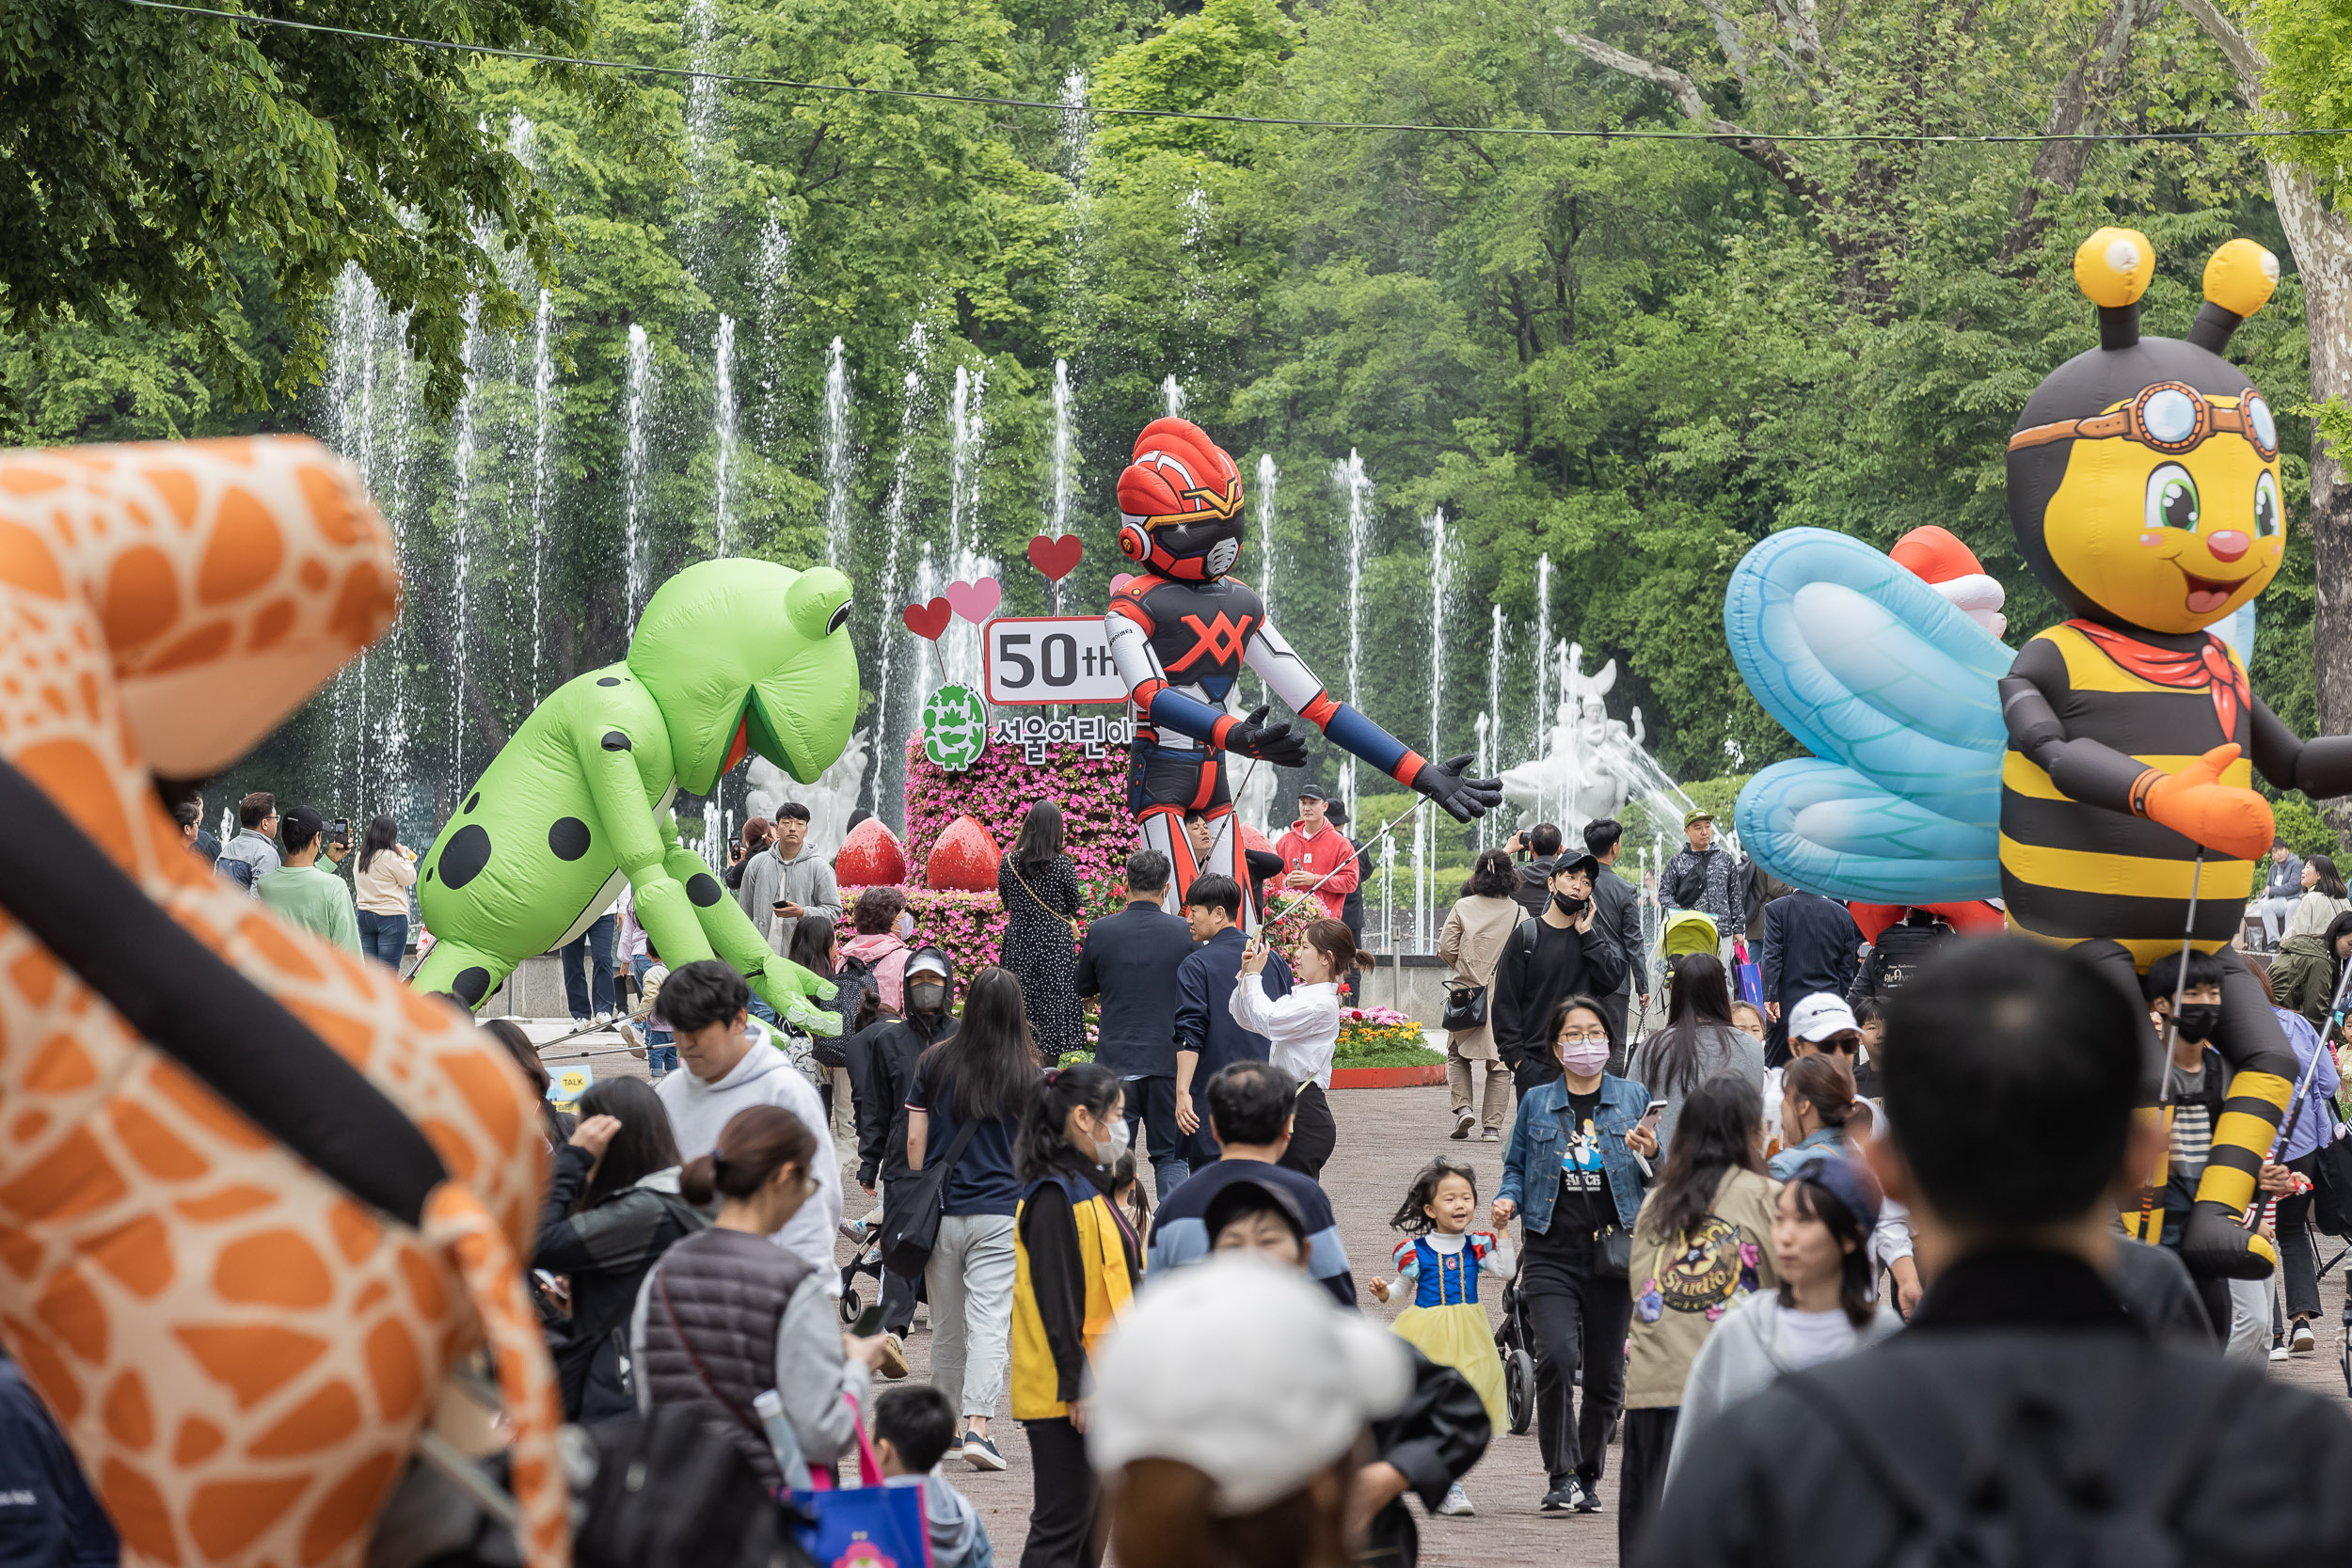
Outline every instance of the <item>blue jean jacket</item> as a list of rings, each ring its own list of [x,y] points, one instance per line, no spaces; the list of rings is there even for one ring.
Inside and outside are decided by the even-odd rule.
[[[1554,1080],[1524,1093],[1504,1154],[1504,1170],[1497,1196],[1513,1202],[1529,1232],[1548,1231],[1559,1190],[1562,1160],[1570,1132],[1570,1112],[1565,1080]],[[1648,1180],[1623,1138],[1646,1110],[1648,1096],[1644,1085],[1604,1073],[1594,1125],[1621,1227],[1631,1229]]]

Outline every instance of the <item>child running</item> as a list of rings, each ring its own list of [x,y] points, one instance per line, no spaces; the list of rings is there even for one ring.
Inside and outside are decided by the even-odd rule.
[[[1466,1163],[1440,1157],[1422,1169],[1391,1225],[1411,1238],[1395,1247],[1396,1280],[1371,1279],[1372,1293],[1382,1302],[1410,1291],[1411,1300],[1391,1326],[1434,1363],[1456,1370],[1479,1394],[1497,1433],[1509,1429],[1504,1377],[1492,1328],[1479,1296],[1477,1275],[1482,1271],[1506,1280],[1517,1271],[1512,1243],[1489,1231],[1470,1232],[1478,1206],[1474,1171]],[[1435,1513],[1448,1516],[1472,1515],[1475,1509],[1456,1481]]]

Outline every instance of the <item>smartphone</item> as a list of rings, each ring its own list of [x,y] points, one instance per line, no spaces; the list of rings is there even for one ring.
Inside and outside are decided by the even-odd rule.
[[[351,824],[349,818],[335,818],[330,824],[334,830],[334,842],[341,847],[347,847],[351,845]]]
[[[1662,1099],[1654,1099],[1649,1101],[1642,1119],[1645,1122],[1655,1122],[1662,1114],[1663,1110],[1667,1107],[1668,1101]]]
[[[789,902],[786,900],[777,900],[772,902],[771,909],[774,913],[781,915],[785,913],[789,906]]]
[[[854,1338],[871,1338],[881,1330],[882,1323],[882,1307],[878,1301],[862,1311],[850,1331]]]

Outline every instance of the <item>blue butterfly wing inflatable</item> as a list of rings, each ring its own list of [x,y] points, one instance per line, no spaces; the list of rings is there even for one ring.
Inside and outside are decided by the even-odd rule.
[[[2013,660],[2012,651],[1889,556],[1856,539],[1821,530],[1793,529],[1773,535],[1753,548],[1735,571],[1725,594],[1724,626],[1733,658],[1755,697],[1815,755],[1771,766],[1740,791],[1735,818],[1744,849],[1781,880],[1832,896],[1875,903],[1924,904],[1998,897],[1999,776],[2007,742],[1995,687]]]

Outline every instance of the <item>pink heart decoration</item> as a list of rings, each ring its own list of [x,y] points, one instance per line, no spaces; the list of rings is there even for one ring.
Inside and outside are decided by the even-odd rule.
[[[1057,582],[1073,571],[1080,562],[1083,552],[1082,541],[1076,535],[1063,535],[1057,539],[1041,533],[1029,542],[1026,553],[1030,563],[1049,580]]]
[[[953,581],[946,588],[946,597],[955,613],[976,625],[985,623],[1001,603],[1002,590],[997,578],[984,578],[976,582]]]
[[[1114,576],[1110,583],[1110,590],[1115,594],[1136,578],[1134,574],[1121,573]]]
[[[934,597],[926,604],[909,605],[902,610],[902,621],[909,630],[921,638],[936,641],[948,626],[954,612],[947,597]]]

